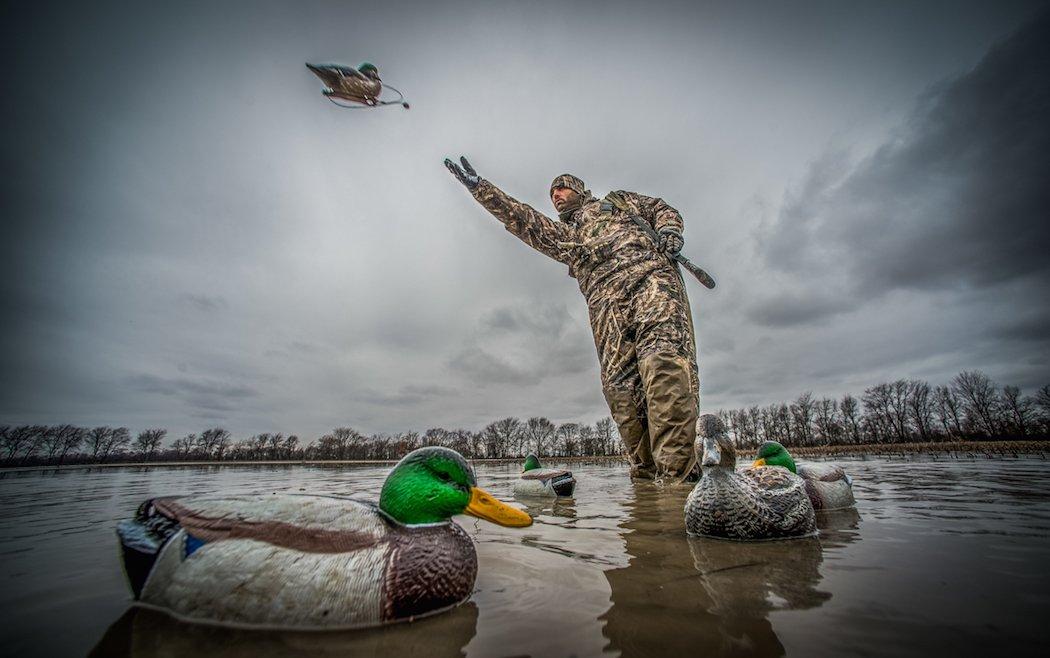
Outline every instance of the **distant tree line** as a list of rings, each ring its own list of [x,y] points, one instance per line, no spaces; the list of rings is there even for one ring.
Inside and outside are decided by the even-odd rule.
[[[524,420],[508,417],[490,423],[480,431],[434,428],[419,432],[366,435],[350,427],[340,427],[304,445],[295,434],[263,433],[235,441],[228,430],[218,427],[191,434],[175,440],[166,448],[162,446],[168,430],[157,428],[143,430],[133,439],[128,428],[27,425],[19,426],[0,426],[0,465],[11,466],[53,464],[199,461],[348,460],[394,460],[421,446],[436,445],[455,449],[468,458],[517,458],[533,452],[542,456],[601,456],[622,454],[623,448],[615,423],[608,416],[591,425],[575,423],[556,424],[542,416]]]
[[[624,448],[615,425],[609,416],[591,425],[572,423],[556,424],[544,417],[520,418],[508,417],[491,422],[479,431],[435,428],[420,432],[366,435],[350,427],[340,427],[304,445],[295,434],[263,433],[235,441],[228,430],[218,427],[176,439],[167,448],[161,447],[168,430],[158,428],[144,429],[133,438],[128,428],[29,425],[0,427],[0,466],[81,463],[180,461],[371,460],[393,460],[420,446],[435,445],[453,448],[468,458],[520,458],[529,453],[560,457],[622,455]],[[840,399],[818,398],[806,392],[792,402],[718,411],[740,448],[753,448],[767,440],[776,440],[789,447],[955,441],[960,440],[1050,438],[1050,384],[1028,397],[1013,386],[1000,387],[981,372],[969,371],[958,374],[946,385],[933,387],[919,380],[899,380],[870,387],[858,398],[848,393]]]
[[[1047,438],[1050,434],[1050,385],[1044,386],[1034,395],[1026,396],[1015,386],[999,386],[982,372],[967,371],[956,375],[947,385],[931,387],[925,380],[902,380],[878,384],[865,390],[860,399],[848,393],[840,399],[816,398],[810,393],[803,393],[794,402],[718,411],[738,446],[751,449],[768,440],[775,440],[788,447],[957,441],[962,440]]]

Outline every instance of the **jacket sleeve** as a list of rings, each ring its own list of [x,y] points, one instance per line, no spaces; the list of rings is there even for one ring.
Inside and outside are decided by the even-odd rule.
[[[564,223],[551,219],[527,205],[514,199],[483,178],[472,193],[476,200],[494,216],[505,225],[506,229],[530,246],[553,259],[568,265],[570,261],[570,249],[559,247],[557,242],[577,242],[576,230]]]
[[[660,198],[650,197],[641,194],[630,192],[620,192],[631,204],[638,208],[642,216],[652,224],[657,231],[664,229],[672,229],[681,234],[684,230],[684,221],[679,212]]]

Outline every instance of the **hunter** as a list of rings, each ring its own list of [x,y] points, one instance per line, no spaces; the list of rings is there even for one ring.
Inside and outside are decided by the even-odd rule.
[[[504,224],[507,230],[536,250],[568,266],[586,300],[600,365],[603,394],[629,453],[632,477],[675,481],[685,478],[693,468],[695,429],[699,403],[699,384],[693,326],[683,278],[673,260],[683,246],[683,219],[679,213],[661,199],[625,191],[612,192],[601,200],[594,198],[581,179],[567,173],[552,181],[549,194],[561,220],[557,222],[507,194],[476,173],[465,157],[461,167],[446,158],[445,165],[484,208]],[[640,216],[648,226],[639,226]]]

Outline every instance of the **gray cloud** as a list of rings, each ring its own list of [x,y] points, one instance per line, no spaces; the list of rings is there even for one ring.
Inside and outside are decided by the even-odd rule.
[[[779,327],[813,324],[824,321],[830,316],[850,311],[858,306],[860,300],[847,298],[841,296],[824,294],[803,288],[785,290],[747,308],[746,315],[750,320],[762,326]]]
[[[774,226],[761,240],[761,253],[772,268],[797,275],[801,286],[808,280],[843,276],[843,295],[868,299],[895,289],[951,289],[999,285],[1021,277],[1034,276],[1046,284],[1050,268],[1046,254],[1050,244],[1050,185],[1046,184],[1050,165],[1050,13],[1044,13],[1005,40],[995,45],[973,70],[957,78],[931,87],[907,121],[872,154],[851,165],[843,152],[830,152],[813,164],[804,182],[790,194]],[[805,302],[817,316],[837,312],[855,302],[818,304],[811,299]]]
[[[513,306],[507,305],[492,309],[482,314],[465,345],[449,361],[450,368],[468,379],[473,385],[494,384],[535,385],[546,379],[578,374],[592,367],[595,358],[589,325],[569,312],[565,304],[541,302],[524,302]]]
[[[544,304],[535,306],[501,307],[493,310],[484,316],[479,323],[482,328],[489,331],[526,332],[541,340],[556,340],[562,338],[570,324],[570,317],[567,307],[563,304]]]
[[[449,365],[452,370],[464,376],[474,385],[495,384],[508,384],[531,385],[538,383],[542,378],[536,373],[524,370],[511,364],[506,360],[477,346],[470,346],[460,351],[451,358]]]
[[[177,398],[189,406],[194,414],[201,414],[207,418],[219,418],[224,417],[222,412],[230,412],[241,408],[247,399],[256,397],[260,394],[257,389],[247,385],[202,379],[193,379],[186,377],[175,377],[167,378],[144,373],[130,376],[126,380],[126,385],[133,390],[139,392]]]
[[[204,294],[193,294],[187,293],[180,298],[191,307],[204,312],[212,312],[227,309],[229,305],[226,299],[221,296],[215,296]]]
[[[387,407],[401,407],[418,404],[428,401],[447,397],[454,394],[455,390],[447,387],[430,385],[420,385],[410,384],[401,387],[394,392],[385,392],[372,389],[367,389],[358,394],[356,398],[367,403]]]

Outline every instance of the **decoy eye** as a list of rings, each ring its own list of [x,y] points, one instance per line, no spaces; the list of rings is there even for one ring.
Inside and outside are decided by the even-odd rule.
[[[438,472],[438,477],[443,481],[447,482],[451,480],[451,475],[446,472]]]

